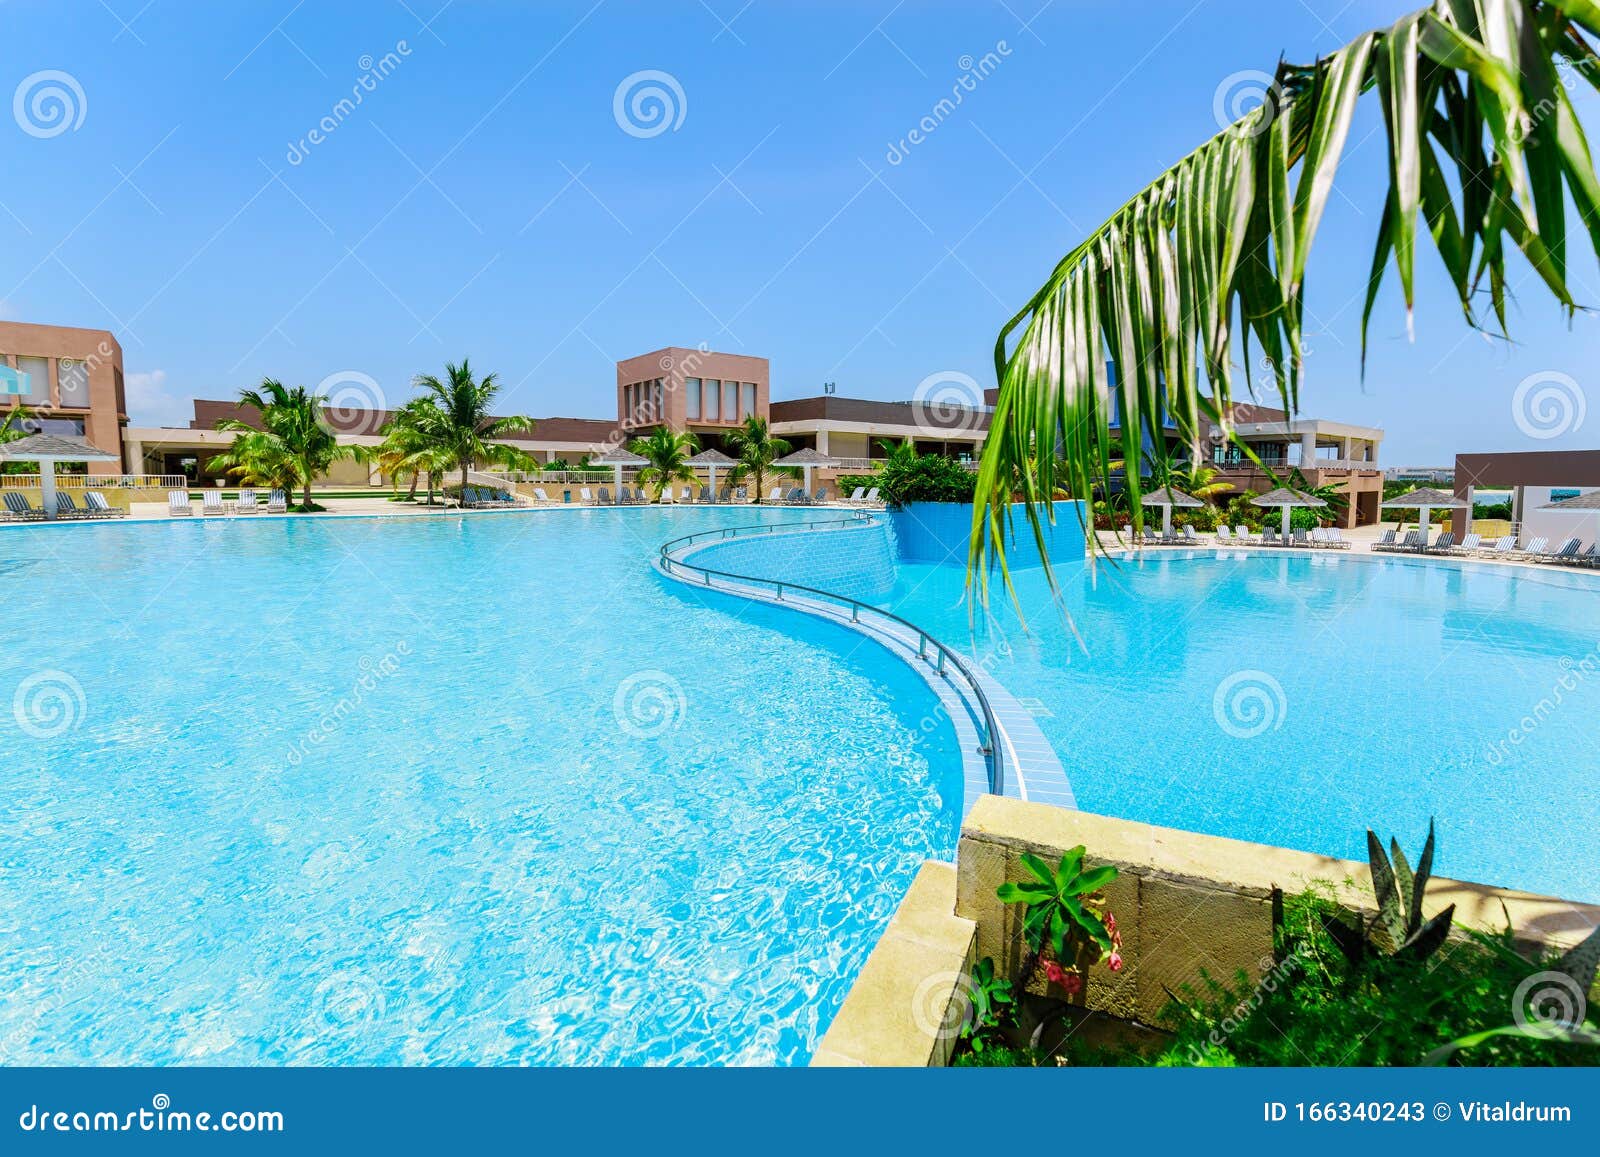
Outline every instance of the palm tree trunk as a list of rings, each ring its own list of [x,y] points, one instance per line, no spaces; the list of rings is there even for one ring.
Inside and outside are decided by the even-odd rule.
[[[420,478],[419,472],[413,472],[411,476],[410,484],[407,495],[407,501],[414,502]]]

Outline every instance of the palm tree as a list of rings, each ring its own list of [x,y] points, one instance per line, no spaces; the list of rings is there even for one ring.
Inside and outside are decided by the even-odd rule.
[[[1325,501],[1328,513],[1336,515],[1341,514],[1348,508],[1349,498],[1345,486],[1336,483],[1313,487],[1299,466],[1291,467],[1287,480],[1284,484],[1293,489]]]
[[[693,468],[686,462],[698,449],[697,438],[690,432],[675,432],[665,427],[657,427],[646,437],[633,439],[628,446],[629,451],[646,459],[649,464],[638,471],[637,480],[641,485],[656,485],[655,501],[660,500],[663,489],[674,481],[694,482],[696,478]]]
[[[1204,502],[1215,496],[1231,492],[1232,487],[1229,483],[1216,481],[1219,472],[1215,468],[1201,464],[1188,467],[1179,467],[1169,463],[1156,475],[1156,485],[1161,486],[1170,486]]]
[[[461,485],[466,486],[469,471],[479,463],[494,463],[511,467],[534,468],[532,457],[518,449],[493,440],[534,430],[536,422],[527,416],[492,417],[490,408],[500,389],[495,373],[485,375],[480,382],[474,379],[467,358],[458,365],[447,363],[444,380],[432,375],[417,375],[413,384],[424,391],[424,399],[431,401],[438,414],[427,414],[418,428],[425,431],[434,449],[440,451],[448,469],[460,469]]]
[[[384,441],[363,455],[383,472],[398,480],[401,476],[409,476],[411,482],[406,499],[414,501],[419,479],[425,475],[427,480],[427,504],[432,506],[435,477],[451,467],[449,455],[438,435],[440,411],[430,396],[412,398],[397,409],[382,429]]]
[[[240,403],[258,411],[260,428],[235,418],[218,421],[216,429],[238,434],[229,450],[210,459],[210,468],[224,470],[251,484],[302,492],[301,512],[319,509],[311,502],[312,481],[336,461],[353,456],[353,448],[341,446],[323,420],[325,398],[308,392],[304,386],[289,388],[274,379],[266,378],[258,389],[246,389],[240,392]]]
[[[729,445],[737,462],[730,472],[730,482],[735,485],[743,484],[747,479],[753,483],[756,503],[761,503],[765,477],[769,474],[796,476],[801,472],[793,467],[775,467],[776,460],[789,454],[792,447],[786,439],[772,435],[766,418],[751,413],[744,419],[743,424],[729,435]]]
[[[969,569],[987,599],[990,562],[997,562],[1010,590],[1005,551],[1014,471],[1023,473],[1024,516],[1040,543],[1058,471],[1080,495],[1105,478],[1113,382],[1119,398],[1122,458],[1137,461],[1143,432],[1158,430],[1169,414],[1197,460],[1204,417],[1228,430],[1236,336],[1249,374],[1252,338],[1261,345],[1286,410],[1295,412],[1302,365],[1304,274],[1359,98],[1374,89],[1383,112],[1391,180],[1379,221],[1361,326],[1364,359],[1368,318],[1389,262],[1395,265],[1410,324],[1420,214],[1469,324],[1478,327],[1481,284],[1501,334],[1505,334],[1506,255],[1514,246],[1568,314],[1575,308],[1566,284],[1566,199],[1571,197],[1595,250],[1600,251],[1600,184],[1558,58],[1595,83],[1600,58],[1586,36],[1600,36],[1600,9],[1590,0],[1438,0],[1308,66],[1280,62],[1266,100],[1161,175],[1062,259],[1043,286],[1003,328],[994,347],[999,393],[979,477]],[[1034,445],[1059,447],[1059,455],[1040,455],[1031,473],[1026,464]]]

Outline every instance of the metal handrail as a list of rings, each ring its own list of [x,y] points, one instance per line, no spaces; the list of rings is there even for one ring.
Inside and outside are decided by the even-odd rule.
[[[948,680],[951,666],[964,678],[977,703],[983,732],[980,750],[987,762],[990,793],[1003,795],[1005,780],[1003,748],[993,708],[976,676],[959,654],[923,629],[899,615],[854,598],[786,580],[778,580],[711,569],[673,556],[673,551],[705,539],[729,540],[759,535],[844,527],[861,523],[877,524],[878,520],[865,512],[854,512],[851,517],[798,522],[757,524],[700,531],[670,540],[659,547],[659,561],[664,573],[672,577],[674,566],[696,573],[704,587],[715,589],[712,578],[764,585],[774,589],[780,603],[786,590],[845,605],[850,611],[851,623],[858,623],[864,611],[899,625],[914,633],[918,640],[918,659],[933,663],[940,676]]]

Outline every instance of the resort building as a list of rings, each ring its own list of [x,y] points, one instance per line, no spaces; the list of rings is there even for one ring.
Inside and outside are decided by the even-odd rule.
[[[0,413],[24,405],[32,415],[26,425],[27,432],[82,437],[92,445],[116,455],[127,419],[121,346],[109,331],[0,321]],[[117,460],[88,462],[89,474],[114,475],[121,472]]]
[[[1600,541],[1600,507],[1559,510],[1545,509],[1549,504],[1600,491],[1600,449],[1457,454],[1454,472],[1454,494],[1468,506],[1461,516],[1465,528],[1456,527],[1458,534],[1471,529],[1471,509],[1479,490],[1511,491],[1511,523],[1524,541],[1544,535],[1557,544],[1576,534],[1586,543]]]
[[[1264,492],[1282,484],[1252,462],[1234,442],[1244,442],[1262,465],[1281,475],[1298,468],[1312,487],[1338,485],[1349,498],[1341,523],[1347,528],[1378,523],[1384,476],[1379,463],[1379,448],[1385,432],[1381,429],[1316,418],[1290,418],[1284,409],[1235,402],[1229,412],[1233,437],[1230,441],[1219,427],[1208,424],[1205,434],[1211,453],[1210,465],[1219,471],[1218,481],[1227,483],[1236,491]]]

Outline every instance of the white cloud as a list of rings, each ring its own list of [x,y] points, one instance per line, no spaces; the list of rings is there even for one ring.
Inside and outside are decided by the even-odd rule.
[[[137,426],[187,426],[192,415],[191,399],[169,392],[166,388],[167,373],[163,369],[125,375],[125,394],[131,424]]]

